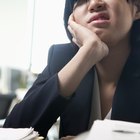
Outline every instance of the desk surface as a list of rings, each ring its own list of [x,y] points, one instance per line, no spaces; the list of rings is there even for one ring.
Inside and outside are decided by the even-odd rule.
[[[119,121],[114,121],[109,120],[105,121],[95,121],[90,131],[82,134],[76,137],[74,140],[140,140],[140,124],[136,123],[132,123]]]

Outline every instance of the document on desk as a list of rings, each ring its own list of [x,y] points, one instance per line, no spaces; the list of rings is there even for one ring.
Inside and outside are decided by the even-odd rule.
[[[96,120],[93,125],[87,137],[86,136],[86,140],[140,140],[140,124],[138,123],[134,123],[122,121],[108,120]]]
[[[39,137],[39,136],[38,132],[34,131],[34,129],[32,128],[0,128],[0,140],[41,140]]]

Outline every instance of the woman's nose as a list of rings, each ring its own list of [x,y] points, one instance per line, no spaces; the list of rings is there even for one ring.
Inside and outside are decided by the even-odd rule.
[[[91,0],[89,1],[88,10],[91,12],[96,12],[101,11],[105,9],[105,4],[104,0]]]

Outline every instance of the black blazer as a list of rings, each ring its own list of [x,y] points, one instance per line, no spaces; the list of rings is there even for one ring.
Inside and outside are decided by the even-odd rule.
[[[50,48],[48,58],[48,64],[44,71],[40,74],[35,82],[24,98],[20,103],[16,105],[6,120],[4,127],[28,127],[33,126],[41,135],[45,137],[48,131],[60,115],[61,122],[60,123],[60,137],[68,135],[76,135],[89,129],[88,127],[90,115],[91,103],[94,80],[94,67],[89,71],[82,81],[72,97],[69,99],[64,98],[60,94],[58,78],[58,72],[78,51],[78,47],[71,43],[67,44],[54,45]],[[136,51],[132,51],[125,66],[121,76],[114,96],[112,108],[112,114],[111,118],[114,119],[130,121],[135,122],[140,122],[140,88],[140,63],[139,59],[135,55]]]
[[[44,71],[40,74],[35,82],[24,98],[20,103],[16,105],[6,120],[4,127],[28,127],[33,126],[41,135],[46,136],[47,133],[51,126],[55,123],[56,119],[60,116],[61,120],[60,125],[60,136],[72,135],[76,135],[88,129],[88,125],[90,109],[91,100],[93,83],[93,74],[92,70],[88,73],[78,88],[75,92],[74,96],[69,99],[64,98],[60,94],[59,88],[58,77],[57,73],[75,54],[78,50],[78,47],[72,44],[62,44],[58,45],[55,45],[50,48],[48,58],[48,64]]]

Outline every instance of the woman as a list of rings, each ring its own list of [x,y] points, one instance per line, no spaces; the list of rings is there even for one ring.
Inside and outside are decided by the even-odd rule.
[[[129,1],[125,0],[80,0],[76,1],[72,0],[67,0],[65,10],[65,24],[66,30],[72,43],[66,44],[53,45],[49,52],[48,65],[40,75],[22,101],[16,105],[6,120],[4,127],[34,127],[42,136],[46,136],[47,132],[59,116],[61,117],[60,128],[60,137],[70,135],[76,135],[89,129],[95,119],[104,119],[110,113],[109,117],[112,119],[122,120],[134,122],[140,122],[140,109],[138,109],[140,96],[140,51],[139,47],[140,43],[140,31],[138,26],[140,25],[140,2],[136,0]]]

